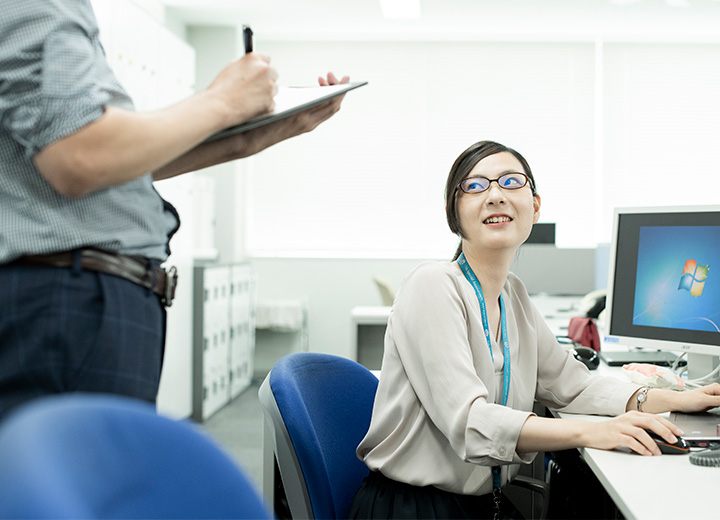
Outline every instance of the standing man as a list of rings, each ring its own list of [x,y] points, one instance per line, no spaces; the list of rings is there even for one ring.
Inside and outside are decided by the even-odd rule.
[[[0,417],[16,405],[43,394],[76,391],[116,393],[155,402],[161,371],[165,332],[165,307],[172,298],[175,277],[159,267],[169,253],[168,241],[179,225],[177,213],[155,190],[152,182],[253,154],[281,141],[313,129],[339,110],[341,98],[270,125],[221,140],[203,143],[212,134],[272,110],[277,74],[264,54],[250,53],[225,67],[206,90],[165,109],[139,114],[110,69],[99,40],[97,23],[89,0],[5,0],[0,21]],[[319,80],[321,85],[341,83],[331,74]]]

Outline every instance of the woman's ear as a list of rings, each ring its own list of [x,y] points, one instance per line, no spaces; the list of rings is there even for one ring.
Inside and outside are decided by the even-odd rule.
[[[536,194],[533,198],[533,205],[534,209],[533,224],[538,222],[540,214],[541,201],[541,197],[540,196]]]

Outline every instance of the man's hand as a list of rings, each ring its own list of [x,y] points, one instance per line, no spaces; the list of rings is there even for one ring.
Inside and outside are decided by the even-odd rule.
[[[225,127],[230,127],[271,111],[274,107],[274,98],[278,90],[277,82],[278,74],[270,65],[270,58],[264,54],[252,52],[226,66],[205,91],[216,98],[219,103],[221,113],[225,118]]]
[[[320,124],[328,119],[340,109],[344,93],[325,103],[269,124],[241,133],[200,145],[186,154],[154,171],[153,176],[155,180],[159,180],[172,177],[189,171],[193,171],[217,164],[253,155],[269,147],[282,141],[313,130]],[[319,85],[324,86],[348,83],[350,78],[345,75],[340,81],[331,71],[326,77],[319,77]]]
[[[227,138],[227,144],[236,149],[235,158],[248,157],[282,141],[313,130],[319,125],[328,119],[340,109],[345,94],[342,94],[325,103],[297,113],[291,116],[241,134]],[[319,76],[319,85],[324,86],[348,83],[350,78],[346,75],[339,81],[331,71],[326,78]]]

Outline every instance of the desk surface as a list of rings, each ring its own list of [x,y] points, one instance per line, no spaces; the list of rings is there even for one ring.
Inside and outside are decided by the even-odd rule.
[[[717,497],[720,487],[720,468],[691,465],[688,455],[641,456],[633,453],[618,450],[610,451],[584,448],[580,450],[582,456],[604,487],[620,511],[627,519],[678,520],[690,519],[697,520],[718,518]],[[592,421],[604,421],[609,417],[563,414],[557,414],[564,418],[576,418]],[[600,374],[616,377],[623,377],[619,369],[610,368],[601,363]]]
[[[391,309],[389,306],[360,306],[352,308],[351,312],[351,321],[353,325],[361,324],[386,325]]]
[[[718,468],[696,466],[690,463],[688,455],[665,455],[648,457],[617,451],[606,451],[586,448],[581,450],[582,456],[604,487],[618,508],[627,519],[691,519],[695,520],[717,518],[717,494],[720,481],[720,472]]]

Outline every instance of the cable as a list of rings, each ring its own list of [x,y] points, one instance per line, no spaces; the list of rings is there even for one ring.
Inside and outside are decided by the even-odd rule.
[[[720,371],[720,365],[719,365],[708,374],[695,379],[686,381],[686,385],[692,388],[696,388],[716,381],[715,377]],[[687,370],[687,367],[684,368]]]
[[[687,352],[682,352],[681,354],[677,356],[671,368],[672,371],[675,372],[678,370],[680,361],[685,358],[687,354]],[[680,374],[684,372],[682,371],[681,370]]]
[[[690,453],[690,462],[695,465],[710,467],[720,467],[720,444],[715,444],[709,448],[701,451]]]
[[[710,373],[692,380],[686,380],[685,383],[688,388],[697,388],[713,382],[716,380],[715,378],[720,371],[720,364],[713,369]],[[676,359],[670,369],[679,377],[681,377],[688,372],[688,364],[682,367],[678,366],[682,359],[687,356],[687,352],[682,352]]]

